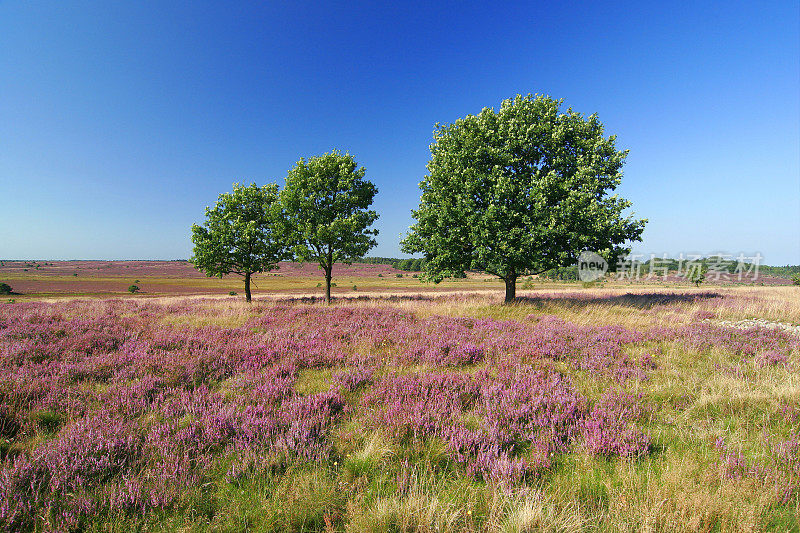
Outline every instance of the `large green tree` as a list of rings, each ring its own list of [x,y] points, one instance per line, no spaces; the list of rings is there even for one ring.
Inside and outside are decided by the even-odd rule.
[[[270,184],[259,187],[254,184],[247,186],[234,183],[232,192],[220,194],[214,206],[206,208],[206,222],[201,226],[196,224],[192,225],[193,256],[190,261],[208,276],[222,277],[231,273],[243,276],[246,301],[251,302],[251,278],[253,274],[274,269],[279,261],[289,259],[291,255],[286,239],[287,230],[279,199],[278,185]]]
[[[610,193],[619,185],[627,152],[616,149],[614,136],[605,137],[602,124],[594,114],[587,118],[571,109],[561,110],[562,101],[543,96],[519,96],[503,101],[499,111],[488,108],[447,125],[436,124],[427,175],[420,184],[422,194],[419,208],[412,212],[416,222],[402,244],[403,252],[424,254],[426,261],[426,278],[436,282],[467,270],[481,270],[505,280],[507,302],[514,300],[517,276],[538,273],[574,262],[581,250],[588,249],[601,253],[612,265],[626,251],[625,242],[639,240],[646,221],[623,215],[631,203]]]
[[[348,263],[363,256],[376,242],[374,238],[378,231],[369,227],[379,218],[375,211],[369,209],[377,192],[375,185],[364,178],[366,169],[359,167],[352,154],[335,151],[321,155],[300,160],[288,173],[285,186],[281,193],[282,202],[292,232],[295,256],[300,261],[317,262],[324,272],[326,281],[325,294],[326,302],[330,304],[330,295],[333,265],[338,262]]]

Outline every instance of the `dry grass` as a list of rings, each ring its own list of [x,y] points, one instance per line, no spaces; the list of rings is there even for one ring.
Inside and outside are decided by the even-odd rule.
[[[290,473],[274,486],[245,487],[231,497],[230,516],[211,529],[283,531],[336,531],[335,522],[348,532],[575,531],[642,531],[665,532],[712,531],[798,531],[800,497],[779,508],[773,480],[754,477],[730,479],[722,473],[714,440],[722,434],[732,444],[758,456],[766,453],[764,441],[788,430],[780,410],[787,405],[800,407],[800,353],[791,353],[790,366],[759,367],[751,362],[742,364],[739,375],[719,370],[741,362],[720,349],[692,353],[678,341],[661,343],[658,367],[647,381],[630,383],[630,391],[641,392],[653,410],[647,430],[655,445],[654,453],[637,461],[593,458],[577,452],[563,458],[556,468],[516,494],[450,474],[436,475],[424,466],[444,462],[447,454],[433,443],[421,453],[426,460],[410,467],[407,485],[399,485],[401,446],[380,432],[346,422],[337,446],[343,464]],[[526,299],[515,305],[500,305],[499,285],[475,279],[451,284],[462,292],[445,298],[430,291],[423,300],[402,299],[388,303],[378,291],[375,298],[346,302],[368,308],[390,305],[421,316],[440,315],[485,317],[525,321],[529,315],[554,315],[581,325],[617,325],[639,330],[655,327],[679,327],[697,320],[698,312],[709,312],[726,319],[760,318],[800,324],[800,289],[793,287],[741,287],[665,288],[661,286],[613,286],[580,290],[573,285],[553,284],[536,291],[519,291]],[[257,296],[253,306],[231,297],[206,298],[199,303],[205,312],[169,315],[168,322],[193,327],[214,326],[237,327],[287,295]],[[306,394],[329,388],[332,369],[303,371],[297,383],[298,392]],[[598,394],[607,384],[590,375],[576,376],[577,388]],[[689,296],[711,292],[721,297],[660,302],[657,295]],[[181,304],[181,297],[150,298],[151,303],[167,307]],[[493,292],[474,292],[476,286]],[[361,290],[351,296],[365,296]]]

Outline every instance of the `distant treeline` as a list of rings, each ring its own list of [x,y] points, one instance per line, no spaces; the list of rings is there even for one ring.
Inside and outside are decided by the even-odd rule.
[[[759,273],[762,274],[771,275],[776,277],[791,278],[796,275],[800,275],[800,265],[788,265],[784,266],[759,266]]]
[[[706,269],[731,274],[755,272],[756,266],[753,262],[753,258],[745,257],[742,263],[736,256],[710,256],[702,259],[693,259],[694,263],[703,265]],[[800,265],[772,266],[760,264],[757,267],[759,275],[769,275],[777,277],[789,278],[800,273]],[[684,259],[682,263],[675,259],[668,259],[656,258],[653,267],[662,272],[665,267],[670,271],[686,270],[689,259]],[[649,269],[651,260],[647,260],[641,263],[643,270]]]
[[[567,281],[574,281],[578,279],[578,269],[576,265],[565,267],[560,267],[549,270],[539,274],[539,277],[545,279]]]
[[[354,261],[354,262],[366,264],[383,264],[390,265],[394,268],[405,271],[418,272],[422,270],[425,264],[424,259],[406,259],[383,257],[365,257]]]
[[[701,264],[707,269],[736,274],[739,267],[743,273],[754,271],[753,264],[745,262],[740,266],[736,258],[713,256],[696,260],[693,262]],[[424,269],[425,259],[405,259],[386,257],[364,257],[355,262],[369,264],[386,264],[400,270],[418,272]],[[540,278],[565,281],[574,281],[578,279],[578,272],[576,264],[552,269],[540,274]],[[785,278],[791,278],[796,275],[800,275],[800,265],[773,266],[759,265],[758,269],[759,275],[768,275]],[[686,271],[688,260],[684,259],[682,265],[677,259],[670,259],[656,258],[653,266],[659,274],[663,274],[665,267],[669,272]],[[640,270],[644,273],[649,272],[651,260],[637,261],[640,265]],[[616,265],[611,265],[612,272]]]
[[[746,261],[740,265],[736,258],[710,256],[710,257],[694,260],[694,264],[700,264],[706,269],[730,274],[747,273],[755,273],[755,265]],[[796,275],[800,275],[800,265],[772,266],[758,265],[758,274],[785,278],[789,279]],[[680,271],[685,273],[688,267],[686,258],[682,263],[675,259],[656,258],[652,266],[658,275],[663,275],[665,269],[672,274]],[[578,279],[578,270],[576,265],[552,269],[543,273],[539,277],[552,280],[573,281]],[[639,261],[639,271],[644,274],[650,271],[651,260]],[[613,272],[616,265],[610,265]]]

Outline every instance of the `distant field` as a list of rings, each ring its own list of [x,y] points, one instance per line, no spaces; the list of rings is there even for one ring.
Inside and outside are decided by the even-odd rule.
[[[132,284],[137,284],[143,296],[194,295],[226,295],[231,291],[243,293],[242,277],[231,275],[221,279],[207,277],[186,261],[3,261],[0,265],[0,281],[11,285],[18,299],[67,296],[91,296],[98,297],[128,294],[127,289]],[[333,295],[388,294],[502,291],[503,285],[497,278],[471,272],[466,279],[447,280],[437,285],[423,282],[413,276],[417,273],[398,270],[389,265],[355,264],[350,265],[338,264],[334,266]],[[282,262],[277,270],[254,276],[253,291],[255,296],[278,295],[322,295],[323,274],[315,264]],[[607,282],[607,286],[620,288],[649,286],[671,288],[689,287],[686,281],[671,276],[667,281],[645,280],[638,282]],[[709,280],[704,286],[751,285],[787,285],[791,283],[788,279],[771,276],[759,276],[756,282],[739,284],[732,280]],[[535,288],[563,289],[577,286],[575,282],[558,282],[536,279],[528,283]],[[526,291],[525,278],[520,278],[517,290]]]
[[[230,291],[243,292],[242,277],[233,275],[222,278],[207,277],[187,262],[173,261],[45,261],[38,262],[4,261],[0,268],[0,282],[7,282],[20,296],[39,297],[70,295],[101,296],[126,294],[131,283],[140,286],[141,294],[152,296],[208,294],[227,295]],[[399,270],[387,265],[356,264],[350,265],[341,264],[334,267],[334,294],[351,293],[360,290],[380,291],[439,290],[462,289],[473,282],[461,280],[436,286],[424,285],[409,272]],[[315,264],[282,262],[277,270],[253,276],[253,294],[322,294],[322,289],[316,286],[325,280],[322,273]]]

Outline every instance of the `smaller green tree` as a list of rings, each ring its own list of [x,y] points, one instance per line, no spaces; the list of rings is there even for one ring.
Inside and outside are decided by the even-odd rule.
[[[687,280],[691,283],[695,284],[696,287],[699,287],[705,280],[707,269],[706,264],[700,264],[688,269],[687,276]]]
[[[379,231],[370,228],[379,215],[374,211],[369,209],[377,192],[375,185],[364,178],[366,170],[359,166],[352,155],[334,150],[323,155],[300,160],[288,173],[286,184],[281,193],[281,201],[286,214],[296,257],[300,261],[317,262],[325,274],[325,299],[328,304],[331,300],[332,272],[333,265],[338,262],[349,264],[365,255],[368,250],[377,244],[374,237]]]
[[[128,287],[128,292],[130,292],[132,294],[138,293],[140,290],[140,289],[137,285],[133,284]]]
[[[12,287],[6,283],[0,283],[0,294],[4,295],[8,295],[12,294]]]
[[[286,241],[286,225],[279,199],[278,185],[270,184],[260,187],[255,184],[246,186],[235,183],[232,192],[220,194],[214,207],[206,207],[206,222],[201,226],[196,224],[192,226],[193,255],[190,262],[209,277],[214,276],[221,278],[225,275],[233,273],[243,277],[246,301],[251,302],[251,278],[253,274],[268,271],[277,267],[277,263],[291,257]]]

